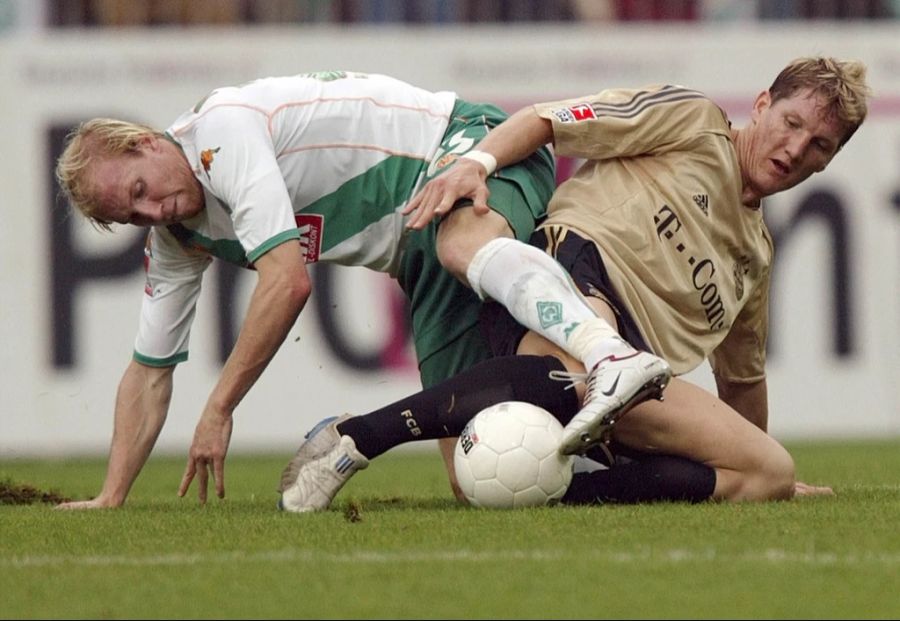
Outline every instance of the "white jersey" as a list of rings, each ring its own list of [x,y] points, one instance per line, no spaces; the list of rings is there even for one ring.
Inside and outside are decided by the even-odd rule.
[[[387,76],[332,72],[257,80],[242,86],[217,89],[178,119],[166,132],[182,149],[204,190],[205,208],[198,216],[175,225],[152,228],[146,249],[147,284],[135,352],[136,359],[148,364],[166,365],[185,360],[194,305],[199,294],[201,275],[213,256],[247,267],[270,249],[289,239],[301,239],[307,263],[322,261],[366,267],[395,275],[404,246],[405,220],[400,211],[414,195],[445,134],[457,96],[450,92],[431,93]]]

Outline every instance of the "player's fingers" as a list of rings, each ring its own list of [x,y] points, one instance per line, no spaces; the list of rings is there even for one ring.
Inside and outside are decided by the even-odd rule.
[[[831,487],[823,486],[810,486],[810,490],[808,491],[807,495],[834,495],[834,491]]]
[[[405,214],[426,210],[432,207],[441,193],[444,181],[441,177],[430,181],[413,197],[404,210]]]
[[[416,211],[421,204],[422,203],[424,191],[420,191],[413,197],[401,211],[401,215],[408,215]]]
[[[439,194],[436,194],[416,215],[416,219],[412,228],[419,230],[423,229],[433,220],[437,217],[442,216],[450,212],[456,203],[461,197],[457,192],[452,189],[446,189]],[[428,207],[433,204],[435,207]]]
[[[445,193],[431,215],[430,220],[439,215],[444,215],[452,211],[457,202],[464,199],[465,197],[456,193]]]
[[[431,219],[432,213],[423,202],[407,223],[407,228],[414,230],[420,230],[424,228]]]
[[[54,509],[59,510],[78,510],[92,507],[91,506],[91,501],[77,501],[73,502],[68,502],[59,504],[54,507]]]
[[[795,495],[800,496],[834,495],[834,491],[831,487],[810,485],[799,481],[795,483]]]
[[[214,459],[213,474],[216,492],[219,499],[224,498],[225,494],[224,473],[224,459]]]
[[[412,215],[407,223],[407,228],[415,230],[421,230],[430,221],[431,211],[436,201],[436,192],[433,186],[429,184],[419,195],[419,200],[416,202],[414,211],[411,211]]]
[[[477,189],[473,201],[473,206],[476,212],[481,215],[486,214],[490,209],[487,201],[490,195],[488,187],[484,186]]]
[[[412,230],[417,230],[421,228],[418,224],[422,211],[421,207],[414,211],[411,215],[407,221],[405,227]]]
[[[199,460],[198,479],[198,496],[201,504],[205,504],[207,500],[208,482],[209,476],[208,465],[205,460]]]
[[[420,211],[415,214],[415,217],[408,222],[407,227],[412,230],[422,230],[427,224],[431,218],[428,212]]]
[[[189,457],[179,488],[178,493],[179,497],[183,497],[189,488],[196,472],[196,467],[193,459]]]

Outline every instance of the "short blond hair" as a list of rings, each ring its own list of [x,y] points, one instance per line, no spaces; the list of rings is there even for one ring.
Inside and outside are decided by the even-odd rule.
[[[802,57],[794,60],[780,72],[769,89],[772,102],[792,96],[799,91],[807,89],[823,97],[830,113],[840,122],[846,126],[847,130],[839,146],[843,146],[849,140],[867,117],[867,100],[872,93],[866,82],[867,67],[862,62],[850,60],[844,61],[829,57]]]
[[[100,228],[110,230],[109,223],[98,218],[96,214],[99,206],[88,173],[92,163],[105,157],[116,156],[127,153],[136,153],[142,139],[155,136],[162,136],[161,132],[145,125],[108,118],[97,118],[81,123],[67,135],[63,152],[57,161],[55,173],[59,186],[73,207],[79,211]]]

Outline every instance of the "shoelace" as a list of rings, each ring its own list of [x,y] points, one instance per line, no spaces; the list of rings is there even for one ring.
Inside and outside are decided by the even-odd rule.
[[[589,374],[585,372],[569,372],[567,371],[551,370],[548,375],[551,380],[558,381],[571,382],[563,389],[567,390],[575,387],[580,383],[584,383]]]
[[[598,375],[597,373],[560,371],[554,370],[548,373],[550,380],[559,381],[566,381],[571,382],[564,388],[567,390],[575,387],[580,383],[586,383],[586,391],[584,401],[587,402],[595,388]]]
[[[576,386],[580,383],[586,383],[586,390],[582,402],[582,407],[589,402],[597,384],[597,380],[598,374],[594,373],[580,372],[582,373],[552,370],[548,375],[551,380],[558,381],[567,381],[570,383],[563,389],[567,390]],[[609,442],[608,430],[605,434],[605,438],[599,445],[611,465],[614,461],[615,457],[605,445]]]

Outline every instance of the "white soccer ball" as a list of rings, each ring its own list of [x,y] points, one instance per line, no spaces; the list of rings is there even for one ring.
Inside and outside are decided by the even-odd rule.
[[[472,506],[491,508],[513,508],[556,504],[565,493],[571,481],[573,458],[557,453],[564,428],[549,412],[530,403],[511,401],[497,404],[483,410],[469,421],[460,436],[455,449],[454,462],[458,483]]]

